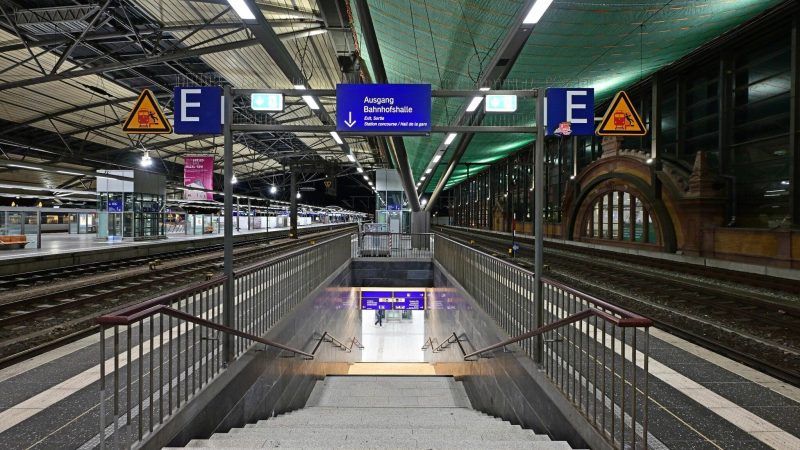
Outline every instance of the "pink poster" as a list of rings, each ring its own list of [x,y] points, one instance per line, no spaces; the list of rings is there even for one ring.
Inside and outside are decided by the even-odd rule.
[[[184,186],[191,188],[197,188],[213,190],[214,156],[184,156]],[[213,200],[213,194],[209,192],[186,190],[184,198],[188,200]]]

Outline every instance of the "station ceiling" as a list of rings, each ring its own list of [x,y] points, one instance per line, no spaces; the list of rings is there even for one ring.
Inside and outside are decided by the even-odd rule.
[[[134,167],[147,148],[170,179],[180,184],[182,154],[215,153],[221,173],[222,143],[221,137],[165,135],[131,138],[120,129],[142,87],[153,90],[170,117],[174,86],[228,84],[238,88],[291,88],[295,83],[224,0],[20,0],[1,2],[0,27],[0,158],[85,170]],[[594,87],[600,100],[677,59],[783,0],[555,0],[510,63],[504,88],[521,89],[544,87]],[[389,83],[425,82],[436,88],[472,89],[508,34],[515,19],[530,7],[532,0],[368,0]],[[333,89],[337,83],[358,79],[357,68],[374,80],[363,25],[353,0],[257,0],[262,13],[311,88]],[[234,171],[242,181],[236,189],[257,195],[273,184],[280,184],[287,165],[297,160],[334,162],[340,175],[357,177],[343,150],[330,136],[290,133],[263,133],[238,136]],[[461,162],[484,163],[496,161],[532,142],[533,136],[509,134],[484,134],[474,137]],[[45,174],[0,166],[0,181],[92,189],[92,179],[53,172]],[[415,182],[420,179],[444,135],[404,138]],[[389,158],[364,138],[349,138],[346,142],[364,168],[386,166]],[[287,110],[269,118],[280,123],[317,125],[322,122],[302,103],[289,104]],[[451,125],[464,107],[464,99],[434,99],[433,123]],[[505,118],[486,118],[504,124],[533,124],[533,106],[521,104],[519,113]],[[432,177],[431,190],[453,152],[448,150]],[[464,180],[467,168],[460,165],[448,184]],[[335,115],[335,101],[322,102],[329,115]]]

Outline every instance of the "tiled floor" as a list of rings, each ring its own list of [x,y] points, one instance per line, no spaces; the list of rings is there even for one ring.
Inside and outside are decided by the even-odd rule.
[[[401,320],[388,318],[383,320],[382,326],[375,325],[375,311],[362,311],[362,343],[365,347],[362,353],[362,362],[424,362],[424,353],[421,349],[424,344],[424,311],[411,311],[412,319]]]

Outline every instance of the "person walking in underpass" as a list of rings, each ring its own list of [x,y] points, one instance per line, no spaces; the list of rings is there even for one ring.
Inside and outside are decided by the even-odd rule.
[[[384,315],[384,314],[383,310],[377,309],[375,315],[376,319],[375,324],[382,327],[382,322]]]

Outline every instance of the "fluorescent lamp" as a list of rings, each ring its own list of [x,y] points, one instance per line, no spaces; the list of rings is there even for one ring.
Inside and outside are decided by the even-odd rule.
[[[19,168],[33,170],[44,171],[44,169],[37,167],[24,165],[12,164],[6,164],[6,166]]]
[[[369,181],[369,177],[367,175],[363,175],[363,179]]]
[[[246,20],[254,20],[255,16],[244,1],[245,0],[227,0],[230,5],[241,19]]]
[[[551,4],[553,0],[536,0],[534,4],[528,13],[523,21],[523,24],[536,24],[541,18]]]
[[[467,112],[472,112],[476,110],[480,104],[483,99],[483,97],[477,96],[475,98],[474,96],[472,100],[469,104],[466,109]]]
[[[343,144],[343,142],[341,138],[338,134],[337,132],[333,131],[329,133],[333,138],[337,144]]]
[[[432,169],[431,168],[427,168],[429,169],[426,169],[425,173],[427,174],[431,173]]]
[[[441,160],[442,156],[441,154],[435,154],[432,160],[433,163],[437,163]]]
[[[453,142],[457,135],[456,133],[449,133],[447,137],[444,142],[444,145],[447,146],[451,144]]]
[[[420,180],[423,181],[425,181],[426,177],[424,176],[425,175],[421,176]]]
[[[316,101],[315,101],[314,97],[310,96],[302,96],[302,98],[309,107],[309,108],[313,110],[317,110],[320,108]]]
[[[348,153],[347,156],[348,159],[352,162],[356,162],[356,159],[352,153]]]
[[[80,176],[84,176],[84,174],[80,173],[67,171],[61,170],[56,170],[57,174],[58,173],[69,175]]]
[[[490,87],[482,87],[478,89],[481,91],[489,91],[490,89]]]
[[[358,173],[362,173],[364,172],[363,168],[359,167],[357,167],[357,169]]]

